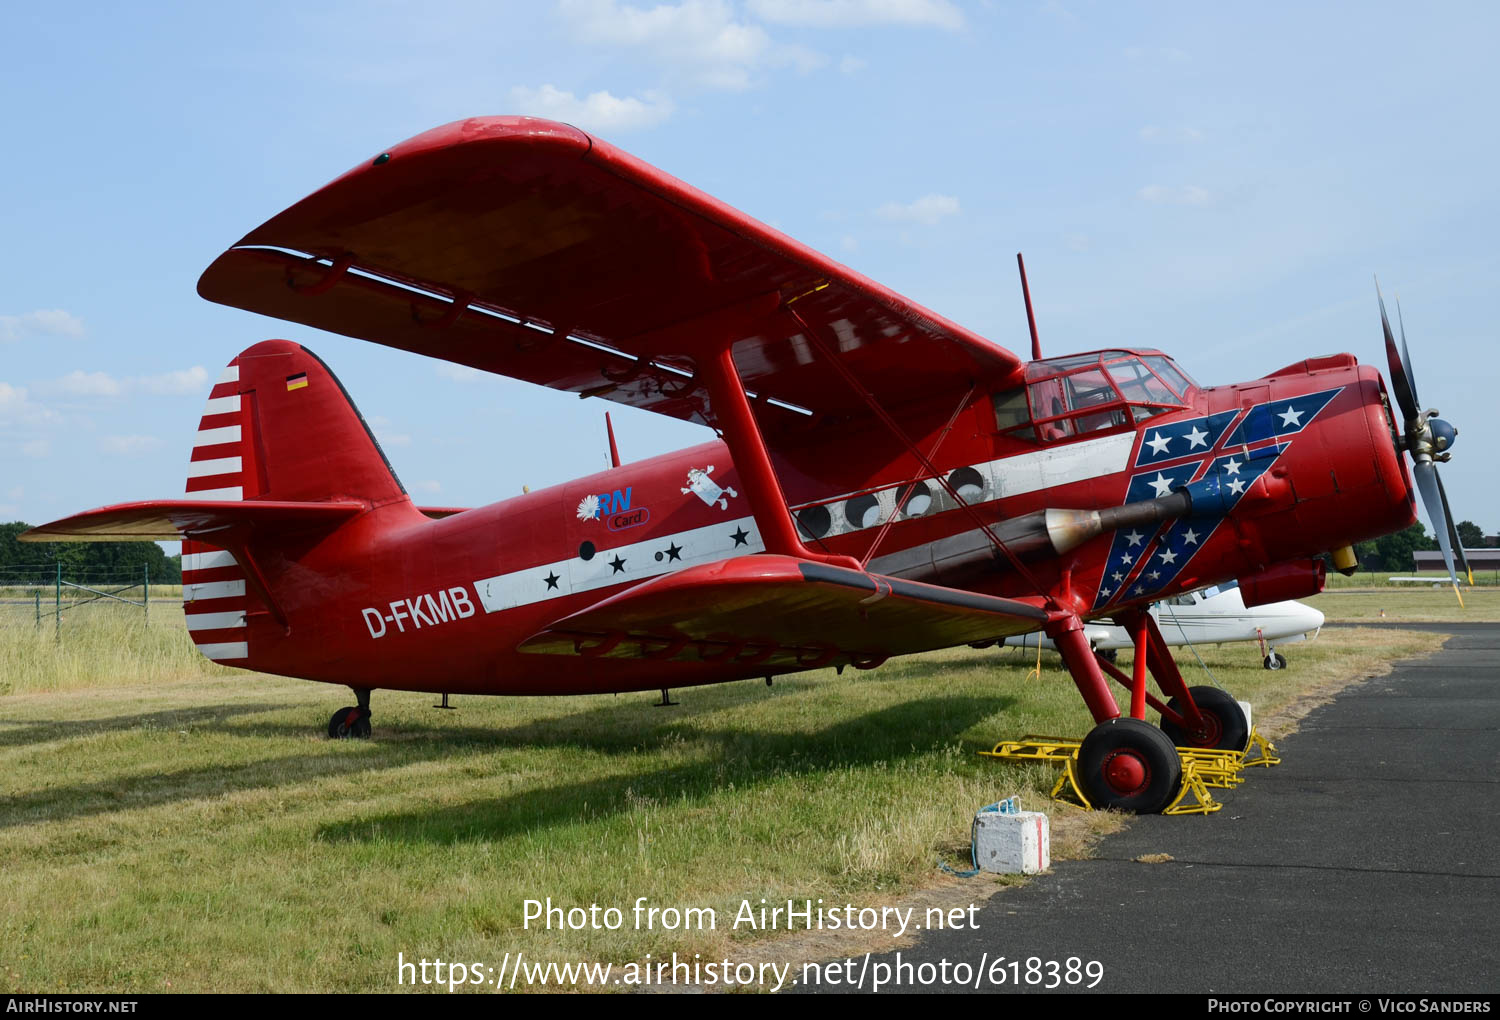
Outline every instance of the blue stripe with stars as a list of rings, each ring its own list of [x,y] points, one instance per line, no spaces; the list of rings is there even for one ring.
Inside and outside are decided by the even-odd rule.
[[[1142,434],[1142,442],[1135,461],[1136,467],[1152,464],[1163,463],[1196,454],[1202,456],[1216,448],[1225,431],[1239,413],[1238,408],[1214,414],[1156,425],[1148,424]]]

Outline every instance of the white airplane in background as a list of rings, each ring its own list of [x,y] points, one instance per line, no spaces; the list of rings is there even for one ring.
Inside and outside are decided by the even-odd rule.
[[[1267,669],[1283,669],[1288,662],[1273,646],[1315,638],[1326,618],[1322,612],[1295,600],[1279,602],[1246,609],[1235,581],[1201,590],[1176,596],[1153,605],[1150,610],[1169,646],[1214,644],[1243,641],[1260,641],[1264,650],[1263,666]],[[1084,633],[1096,650],[1106,653],[1135,645],[1126,629],[1103,622],[1085,623]],[[1004,639],[1007,646],[1036,649],[1039,638],[1043,648],[1054,649],[1052,642],[1039,632]]]

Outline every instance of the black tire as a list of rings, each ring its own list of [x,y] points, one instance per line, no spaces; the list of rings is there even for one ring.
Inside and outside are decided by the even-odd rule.
[[[1108,720],[1096,726],[1085,738],[1079,751],[1078,775],[1085,794],[1095,809],[1109,808],[1140,814],[1160,813],[1177,796],[1181,783],[1181,759],[1171,742],[1161,730],[1143,721],[1127,717]]]
[[[1118,659],[1118,649],[1109,649],[1096,652],[1107,661],[1111,663],[1117,663]]]
[[[1201,733],[1193,733],[1163,718],[1161,728],[1175,746],[1209,749],[1244,751],[1249,744],[1249,727],[1243,711],[1233,697],[1216,687],[1208,686],[1189,687],[1189,693],[1205,719],[1206,729]],[[1180,715],[1187,715],[1176,697],[1167,702],[1167,707]]]
[[[364,739],[370,737],[372,731],[369,711],[355,706],[339,709],[331,718],[328,725],[328,735],[330,739]]]
[[[1263,668],[1267,670],[1278,670],[1286,668],[1287,660],[1278,652],[1273,651],[1263,659]]]

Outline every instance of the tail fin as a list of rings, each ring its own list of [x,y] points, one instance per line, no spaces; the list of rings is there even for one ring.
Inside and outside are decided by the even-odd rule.
[[[186,486],[188,499],[267,500],[302,502],[348,499],[363,500],[379,505],[404,498],[406,494],[366,423],[335,376],[313,353],[290,341],[269,340],[250,347],[231,362],[212,389],[194,442]]]
[[[334,375],[316,355],[295,343],[272,339],[252,346],[232,360],[212,389],[195,439],[188,470],[186,499],[195,500],[306,502],[367,501],[375,505],[406,499],[406,493],[360,413]],[[249,607],[245,569],[227,550],[187,538],[182,544],[183,594],[188,629],[199,650],[210,659],[242,665],[248,658],[246,612]]]

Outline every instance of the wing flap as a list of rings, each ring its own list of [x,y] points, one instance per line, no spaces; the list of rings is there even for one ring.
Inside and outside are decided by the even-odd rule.
[[[843,660],[869,667],[891,656],[1003,637],[1037,629],[1046,619],[1045,611],[1031,603],[885,577],[784,556],[758,555],[724,560],[656,578],[556,622],[520,644],[523,652],[614,658],[709,661],[749,667],[812,668]]]
[[[283,530],[310,527],[331,527],[368,509],[364,503],[349,501],[321,502],[161,500],[130,503],[101,507],[33,528],[18,536],[19,540],[33,542],[64,541],[168,541],[191,537],[213,543],[222,532],[242,530],[246,527],[272,527]]]
[[[200,295],[215,301],[514,377],[716,424],[706,393],[691,377],[692,360],[729,335],[745,386],[761,395],[837,418],[867,416],[863,402],[810,345],[790,307],[856,372],[863,386],[888,407],[1016,371],[1016,356],[638,159],[568,126],[529,118],[495,117],[456,122],[400,144],[272,218],[211,264],[199,283]],[[752,322],[735,320],[732,311],[767,296],[774,311]],[[687,377],[647,366],[671,357],[686,360]],[[761,425],[771,436],[796,420],[768,415]],[[716,323],[714,330],[679,329],[685,323]]]

